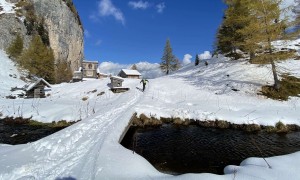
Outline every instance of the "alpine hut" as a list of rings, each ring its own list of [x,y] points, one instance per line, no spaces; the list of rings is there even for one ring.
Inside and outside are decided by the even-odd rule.
[[[123,77],[121,78],[126,78],[139,79],[141,75],[137,70],[123,69],[119,72],[118,76]]]
[[[36,82],[29,85],[28,86],[26,89],[26,97],[29,98],[43,98],[47,97],[45,95],[45,87],[51,88],[49,87],[51,87],[49,83],[45,80],[43,78],[39,78]]]

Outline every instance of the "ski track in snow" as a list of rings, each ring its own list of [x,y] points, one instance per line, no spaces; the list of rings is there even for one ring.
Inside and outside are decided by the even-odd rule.
[[[76,128],[70,127],[64,133],[64,139],[59,134],[55,134],[49,137],[49,140],[38,141],[34,143],[23,152],[30,151],[34,148],[34,153],[39,154],[39,152],[49,152],[43,156],[36,156],[34,162],[15,169],[11,172],[0,176],[0,179],[16,179],[24,177],[25,178],[41,179],[45,178],[50,179],[55,179],[61,175],[65,175],[74,172],[69,175],[76,173],[76,174],[83,179],[95,179],[96,172],[99,168],[98,159],[102,155],[100,152],[105,139],[110,132],[109,131],[120,118],[125,113],[135,105],[143,94],[135,90],[129,95],[118,95],[118,101],[124,102],[117,108],[111,109],[104,114],[100,114],[92,116],[80,124],[76,124]],[[128,96],[134,97],[129,102],[126,97]],[[83,143],[81,143],[80,139],[89,139]],[[84,162],[83,164],[79,162]]]

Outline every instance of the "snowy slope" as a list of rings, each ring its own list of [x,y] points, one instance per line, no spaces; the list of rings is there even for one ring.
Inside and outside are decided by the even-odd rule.
[[[155,116],[191,118],[206,120],[222,119],[236,123],[255,123],[269,125],[273,125],[280,120],[285,123],[292,123],[300,125],[299,98],[292,98],[286,102],[270,100],[256,94],[262,84],[273,84],[269,66],[250,65],[246,62],[235,62],[229,61],[225,58],[221,57],[217,59],[211,59],[207,67],[202,63],[198,66],[189,65],[174,74],[151,80],[146,88],[146,92],[142,93],[135,87],[141,87],[139,80],[124,79],[123,87],[129,87],[130,91],[120,94],[113,94],[109,90],[110,79],[88,80],[76,83],[53,85],[48,97],[44,99],[18,99],[12,100],[0,98],[0,112],[5,116],[17,116],[32,117],[36,120],[47,122],[64,120],[74,120],[83,119],[80,122],[36,142],[16,146],[0,145],[0,179],[6,180],[23,179],[57,179],[61,178],[90,179],[223,179],[300,179],[300,152],[284,156],[274,157],[267,159],[273,168],[268,168],[262,158],[250,158],[241,163],[241,166],[227,166],[225,170],[226,175],[200,174],[188,174],[180,176],[173,176],[160,173],[148,162],[142,157],[122,147],[119,143],[120,137],[127,126],[132,115],[136,112]],[[278,64],[278,66],[292,69],[294,74],[299,75],[300,61],[291,60]],[[1,80],[9,86],[14,86],[18,80],[14,78],[8,81],[4,73],[3,77],[1,72]],[[0,63],[8,60],[2,52],[0,56]],[[8,88],[3,88],[0,93],[10,93]],[[104,92],[104,94],[98,97],[99,92]],[[238,89],[237,93],[231,89]]]
[[[18,85],[22,86],[26,84],[24,82],[20,80],[20,74],[17,69],[17,68],[14,63],[10,60],[4,52],[0,50],[0,65],[1,69],[0,74],[0,98],[3,98],[11,93],[10,92],[11,87],[20,86]]]

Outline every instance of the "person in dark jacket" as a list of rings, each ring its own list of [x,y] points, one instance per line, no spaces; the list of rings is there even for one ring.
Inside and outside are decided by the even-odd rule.
[[[142,91],[144,92],[146,84],[148,83],[146,82],[150,82],[146,79],[143,79],[139,82],[142,83],[143,86],[143,90]]]

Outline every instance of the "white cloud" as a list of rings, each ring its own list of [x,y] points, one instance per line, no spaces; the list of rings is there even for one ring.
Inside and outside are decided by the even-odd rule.
[[[164,75],[160,68],[160,65],[157,63],[152,64],[147,62],[138,62],[140,63],[136,63],[137,68],[144,78],[146,78],[150,79],[159,77]],[[107,74],[116,75],[120,72],[121,69],[128,69],[134,64],[122,64],[110,62],[101,62],[98,68],[98,72]]]
[[[86,28],[84,31],[84,36],[88,38],[91,36],[88,30]]]
[[[163,12],[166,7],[164,2],[157,4],[156,7],[158,13],[163,13]]]
[[[112,2],[110,1],[112,0],[101,0],[99,3],[98,7],[99,13],[99,15],[103,17],[106,16],[113,16],[116,20],[121,22],[124,26],[125,22],[125,18],[123,14],[120,9],[116,8]]]
[[[204,51],[204,53],[200,54],[199,57],[201,60],[204,59],[210,59],[212,56],[210,52],[208,51]]]
[[[134,9],[146,9],[150,7],[150,6],[149,2],[145,1],[140,1],[142,0],[138,1],[131,1],[127,4]]]
[[[183,59],[183,63],[182,61],[183,65],[191,64],[190,63],[192,62],[191,58],[193,57],[189,54],[185,54]]]
[[[97,40],[95,44],[97,46],[101,45],[102,44],[102,40]]]
[[[89,19],[90,19],[95,22],[98,22],[99,21],[99,17],[97,13],[93,12],[94,13],[90,14]]]

